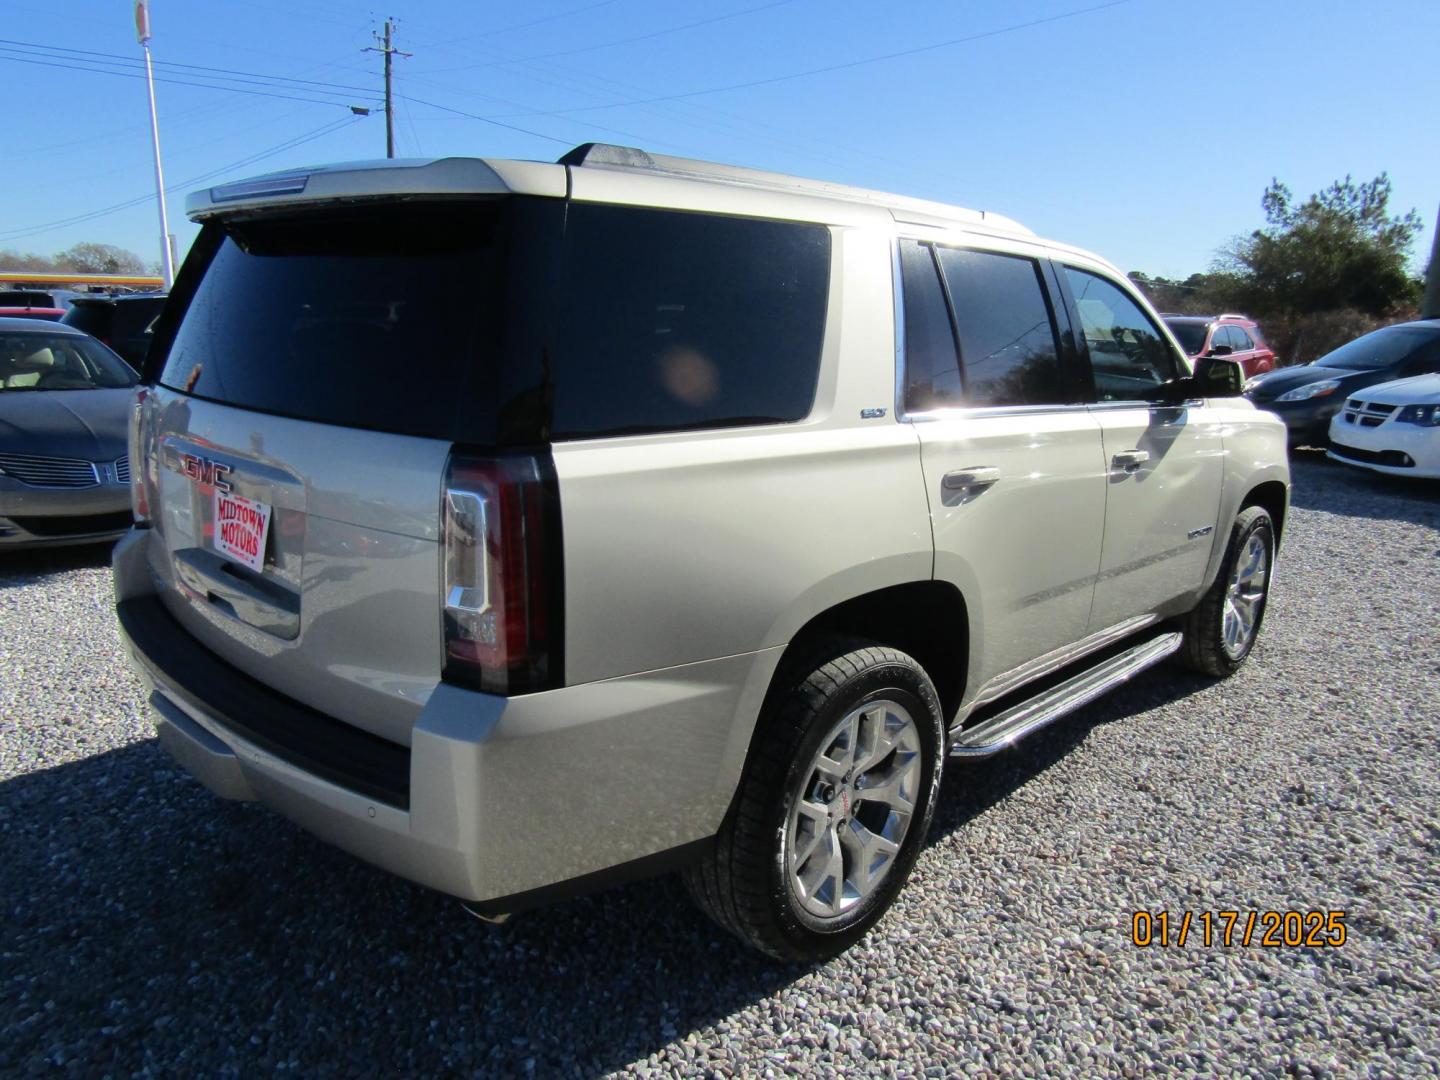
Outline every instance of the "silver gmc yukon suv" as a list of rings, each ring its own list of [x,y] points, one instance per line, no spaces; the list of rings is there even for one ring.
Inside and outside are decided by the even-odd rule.
[[[118,617],[168,751],[219,796],[257,800],[366,861],[460,899],[489,919],[628,877],[681,868],[699,905],[740,938],[781,959],[835,954],[873,927],[904,884],[923,842],[946,763],[991,756],[1168,655],[1212,677],[1235,672],[1258,635],[1290,490],[1283,424],[1240,397],[1240,370],[1222,359],[1192,365],[1146,302],[1111,264],[987,213],[604,145],[584,145],[555,163],[468,159],[360,163],[279,173],[194,194],[187,210],[203,227],[159,325],[131,425],[135,526],[114,552]]]

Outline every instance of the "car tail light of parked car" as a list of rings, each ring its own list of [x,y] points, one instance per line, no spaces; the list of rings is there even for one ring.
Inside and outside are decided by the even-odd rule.
[[[456,454],[449,461],[443,499],[443,620],[445,655],[444,678],[495,693],[507,695],[542,689],[559,682],[558,632],[559,590],[558,497],[548,461],[535,454],[476,459]]]

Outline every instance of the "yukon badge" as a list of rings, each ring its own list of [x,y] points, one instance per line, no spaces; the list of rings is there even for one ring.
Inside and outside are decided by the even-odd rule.
[[[183,452],[180,456],[182,470],[186,476],[203,485],[211,485],[220,492],[227,493],[231,492],[231,485],[226,478],[232,470],[232,466]]]

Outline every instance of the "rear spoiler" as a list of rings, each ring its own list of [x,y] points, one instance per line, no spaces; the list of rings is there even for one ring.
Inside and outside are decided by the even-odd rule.
[[[195,191],[186,198],[186,215],[197,223],[239,211],[370,199],[519,194],[565,197],[566,191],[565,167],[546,163],[451,157],[438,159],[407,159],[364,161],[287,170]]]

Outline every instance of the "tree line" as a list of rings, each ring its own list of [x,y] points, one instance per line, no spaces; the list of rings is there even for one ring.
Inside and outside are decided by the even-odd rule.
[[[1266,225],[1221,247],[1209,271],[1174,280],[1133,271],[1130,276],[1160,311],[1193,314],[1243,313],[1257,320],[1282,364],[1305,363],[1376,327],[1418,316],[1424,281],[1411,272],[1410,252],[1423,224],[1414,209],[1400,216],[1389,212],[1392,184],[1386,172],[1362,184],[1347,176],[1300,203],[1281,181],[1273,179],[1261,198]]]
[[[66,250],[51,256],[0,249],[0,271],[30,271],[39,273],[149,274],[159,273],[158,266],[146,263],[140,256],[128,250],[108,244],[86,242],[77,244]]]

